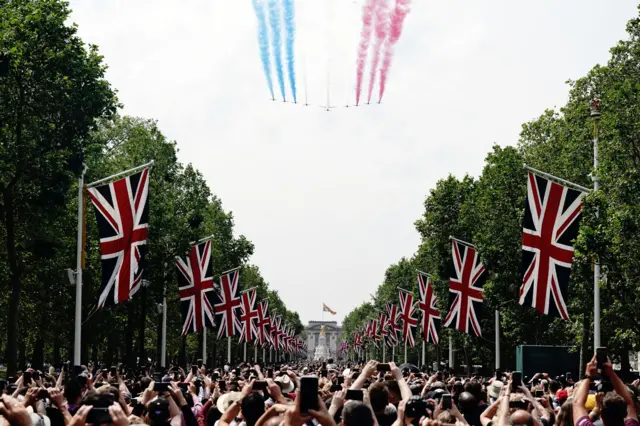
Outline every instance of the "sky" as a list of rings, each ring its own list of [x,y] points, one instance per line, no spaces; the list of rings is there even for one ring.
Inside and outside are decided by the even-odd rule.
[[[413,224],[423,214],[425,198],[438,180],[450,174],[479,176],[491,145],[516,145],[522,124],[539,116],[547,108],[561,107],[567,100],[567,80],[580,78],[597,63],[607,63],[609,48],[626,36],[625,23],[637,14],[637,0],[538,0],[534,1],[500,0],[413,0],[393,57],[383,102],[355,107],[356,51],[360,40],[362,0],[295,0],[295,70],[298,104],[271,100],[260,58],[256,15],[250,0],[71,0],[72,18],[85,42],[97,44],[109,67],[107,78],[118,91],[124,114],[157,119],[162,133],[178,143],[180,162],[192,164],[203,173],[212,190],[234,214],[236,231],[256,244],[252,261],[290,309],[298,312],[303,322],[321,319],[322,301],[338,313],[335,317],[325,314],[324,319],[340,320],[354,308],[372,297],[390,265],[414,254],[421,240]],[[276,74],[272,72],[277,99],[281,99]],[[365,71],[365,95],[369,76],[370,62]]]

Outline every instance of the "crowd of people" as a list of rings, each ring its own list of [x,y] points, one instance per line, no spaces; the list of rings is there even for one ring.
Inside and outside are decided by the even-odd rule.
[[[149,367],[130,372],[120,366],[98,368],[92,365],[61,368],[59,372],[52,368],[46,373],[27,368],[18,378],[0,381],[0,426],[83,426],[87,425],[218,426],[300,426],[305,425],[338,426],[516,426],[638,426],[638,382],[627,385],[616,375],[609,358],[599,359],[595,356],[587,365],[584,379],[575,383],[568,377],[553,378],[545,373],[538,373],[530,379],[522,376],[521,372],[503,373],[496,371],[493,377],[462,377],[443,371],[431,373],[413,367],[400,369],[395,363],[379,363],[373,360],[364,363],[300,362],[268,366],[243,364],[209,369],[198,363],[187,370],[177,367],[151,372]]]

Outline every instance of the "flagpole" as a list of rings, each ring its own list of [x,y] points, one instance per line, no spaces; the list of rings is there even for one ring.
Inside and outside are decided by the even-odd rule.
[[[495,368],[496,370],[500,369],[500,315],[498,310],[495,310]]]
[[[262,356],[263,364],[266,364],[267,363],[266,356],[266,350],[264,346],[262,348]]]
[[[407,363],[407,345],[405,340],[404,349],[404,362]]]
[[[88,187],[93,187],[102,183],[123,175],[130,173],[133,173],[137,171],[154,165],[154,160],[151,160],[151,161],[142,165],[123,171],[107,177],[93,182],[89,184],[88,183]]]
[[[257,346],[254,346],[254,364],[258,363],[257,362],[258,355],[257,354]]]
[[[247,343],[245,340],[244,344],[243,357],[243,362],[246,362],[247,360]]]
[[[594,192],[599,192],[599,186],[598,168],[599,164],[598,157],[599,133],[599,125],[601,114],[599,110],[599,99],[595,98],[592,102],[591,116],[594,120],[594,131],[593,150],[594,154],[593,163],[594,171],[592,175],[592,179],[594,184]],[[600,265],[599,260],[596,255],[596,260],[594,266],[594,276],[593,280],[594,290],[594,350],[601,346],[600,339],[600,293],[599,289],[600,273]],[[596,210],[596,218],[600,212]]]
[[[424,366],[426,362],[426,345],[424,339],[422,342],[422,366]]]
[[[202,335],[203,342],[203,346],[202,359],[203,365],[206,365],[207,355],[207,338],[206,327],[204,327],[203,330],[203,337]]]
[[[81,336],[82,314],[82,274],[83,236],[84,223],[83,219],[84,183],[84,177],[87,170],[87,166],[83,164],[83,170],[78,181],[78,216],[77,239],[77,252],[75,277],[76,289],[75,312],[74,335],[74,365],[81,365]]]
[[[391,361],[394,362],[395,362],[395,349],[396,345],[393,345],[392,348],[392,357]]]
[[[167,308],[166,287],[166,283],[163,290],[162,319],[161,346],[161,367],[166,367],[166,342],[167,320]]]
[[[382,351],[382,360],[383,364],[385,362],[386,354],[386,345],[383,340]]]
[[[229,335],[228,340],[228,347],[227,356],[228,354],[227,361],[227,362],[230,366],[231,364],[231,338]]]
[[[453,370],[455,366],[454,363],[454,356],[453,349],[454,351],[453,345],[453,341],[451,335],[449,337],[449,369],[452,370]]]

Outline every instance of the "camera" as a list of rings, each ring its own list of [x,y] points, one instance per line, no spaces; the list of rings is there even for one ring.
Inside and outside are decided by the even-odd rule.
[[[405,416],[412,418],[419,418],[426,415],[426,402],[419,396],[414,396],[406,403],[405,410]]]

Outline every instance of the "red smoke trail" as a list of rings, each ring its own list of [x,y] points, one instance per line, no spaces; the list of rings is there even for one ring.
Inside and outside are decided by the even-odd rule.
[[[359,103],[362,85],[362,82],[366,60],[368,50],[371,36],[373,16],[374,10],[375,10],[376,0],[367,0],[363,7],[363,12],[362,16],[363,26],[361,32],[361,39],[358,46],[357,69],[356,96],[356,105],[360,104]]]
[[[389,37],[386,44],[386,50],[385,55],[380,73],[379,96],[379,103],[381,100],[384,93],[389,70],[393,56],[395,43],[397,43],[401,35],[403,26],[403,22],[410,10],[410,4],[411,0],[396,0],[396,5],[391,17],[391,25]]]
[[[375,9],[376,24],[375,25],[375,35],[376,37],[373,51],[373,56],[370,74],[367,103],[370,103],[375,82],[375,78],[378,70],[379,61],[383,44],[387,38],[390,26],[390,11],[387,5],[387,0],[376,0]]]

